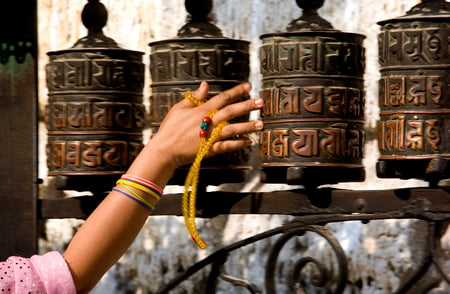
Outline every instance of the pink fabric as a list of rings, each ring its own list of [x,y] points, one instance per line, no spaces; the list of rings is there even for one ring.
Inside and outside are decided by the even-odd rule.
[[[0,293],[8,293],[23,294],[28,293],[51,294],[76,294],[76,289],[70,271],[64,259],[60,253],[56,252],[50,252],[44,255],[35,255],[30,258],[16,257],[16,256],[8,258],[6,262],[0,262]]]

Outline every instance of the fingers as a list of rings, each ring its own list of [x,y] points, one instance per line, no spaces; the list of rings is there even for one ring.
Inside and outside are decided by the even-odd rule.
[[[252,111],[260,109],[263,107],[264,102],[262,98],[257,98],[253,99],[249,99],[242,102],[232,104],[225,107],[215,114],[213,118],[213,123],[216,124],[223,121],[228,121],[240,116],[248,115]]]
[[[243,123],[236,123],[228,125],[224,127],[221,133],[221,139],[231,138],[239,135],[243,135],[259,131],[263,129],[264,125],[262,121],[258,120],[258,121],[247,122]],[[219,141],[212,145],[209,156],[221,153],[236,151],[243,148],[247,147],[253,143],[248,137],[243,137],[236,139]]]
[[[244,138],[240,139],[232,140],[219,141],[214,144],[211,148],[209,153],[208,156],[213,156],[217,154],[236,151],[247,147],[251,145],[251,140],[248,138]]]
[[[262,121],[260,120],[256,120],[258,121],[254,121],[242,123],[236,123],[230,124],[226,126],[222,129],[221,135],[221,139],[233,138],[233,137],[259,131],[263,129],[264,125]]]
[[[251,85],[248,83],[245,83],[238,85],[228,90],[224,91],[213,97],[207,102],[204,105],[210,109],[221,109],[226,106],[234,102],[244,96],[248,95],[248,94],[251,89]]]

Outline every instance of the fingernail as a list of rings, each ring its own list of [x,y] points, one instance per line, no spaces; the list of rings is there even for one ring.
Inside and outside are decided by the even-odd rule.
[[[251,84],[249,83],[245,83],[244,86],[245,91],[249,92],[251,89]]]
[[[263,122],[259,120],[260,121],[256,121],[255,124],[256,129],[259,130],[263,129],[264,125],[264,124]]]
[[[264,102],[265,101],[261,98],[256,98],[254,102],[256,106],[260,107],[263,106]]]

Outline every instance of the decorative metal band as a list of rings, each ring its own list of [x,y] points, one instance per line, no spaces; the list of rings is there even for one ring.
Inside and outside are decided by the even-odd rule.
[[[450,25],[445,22],[430,23],[429,21],[421,21],[420,18],[409,22],[396,22],[388,23],[383,26],[379,35],[379,61],[382,68],[387,68],[397,65],[403,66],[412,65],[430,65],[437,64],[443,66],[450,64],[450,58],[447,49],[449,45],[449,33]]]
[[[406,113],[397,112],[397,114],[387,115],[382,115],[381,119],[378,123],[378,137],[379,149],[382,156],[392,156],[407,157],[429,155],[433,156],[439,153],[447,154],[450,153],[448,138],[448,132],[450,125],[448,118],[448,113],[440,114]]]
[[[266,34],[261,36],[263,42],[260,52],[260,60],[263,79],[276,75],[327,75],[348,76],[356,78],[362,78],[364,71],[364,50],[362,46],[363,35],[339,32],[293,32],[291,33],[280,33]]]
[[[142,91],[145,79],[144,74],[145,67],[142,61],[142,53],[128,50],[111,48],[112,49],[71,49],[54,52],[49,52],[50,60],[46,67],[47,79],[47,86],[49,90],[49,95],[60,93],[69,94],[69,91],[97,91],[130,92],[142,96]]]

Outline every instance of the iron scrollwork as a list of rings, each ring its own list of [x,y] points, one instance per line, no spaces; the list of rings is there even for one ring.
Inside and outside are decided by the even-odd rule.
[[[251,293],[266,293],[273,294],[277,293],[274,277],[277,270],[276,266],[280,253],[289,240],[297,236],[301,236],[307,232],[311,232],[316,234],[325,239],[332,249],[336,257],[338,266],[338,273],[336,278],[330,278],[331,271],[320,260],[313,257],[301,257],[294,265],[289,276],[289,285],[293,293],[302,293],[300,285],[304,282],[299,279],[300,275],[308,264],[313,264],[318,271],[318,274],[313,274],[310,281],[313,286],[320,287],[329,286],[327,282],[332,280],[338,282],[333,286],[335,293],[341,293],[345,287],[347,279],[348,273],[347,259],[344,251],[338,241],[329,230],[320,225],[314,225],[305,223],[299,218],[293,221],[276,228],[245,239],[225,247],[219,250],[195,264],[189,269],[160,290],[159,294],[168,293],[180,283],[207,266],[212,265],[207,285],[206,293],[215,293],[219,279],[232,284],[237,287],[242,287],[247,289]],[[227,258],[233,251],[262,240],[273,237],[282,234],[275,243],[271,250],[266,264],[265,287],[265,291],[259,286],[251,282],[241,278],[234,277],[226,273],[223,266],[227,262]]]
[[[162,294],[168,293],[182,282],[208,266],[211,266],[205,293],[216,293],[219,282],[226,282],[231,284],[235,287],[245,288],[250,293],[265,293],[269,294],[284,293],[343,293],[348,286],[349,274],[348,257],[339,241],[326,225],[332,223],[351,221],[360,221],[365,224],[374,220],[399,219],[414,219],[428,222],[424,252],[414,268],[401,279],[400,285],[393,293],[416,293],[419,288],[421,293],[426,293],[443,281],[450,285],[450,273],[444,263],[448,258],[440,243],[450,217],[450,213],[434,213],[415,207],[409,207],[395,213],[390,212],[373,214],[369,213],[314,215],[300,216],[289,222],[278,227],[242,240],[222,248],[195,264],[163,288],[157,293]],[[248,280],[230,275],[224,270],[230,254],[245,247],[268,238],[277,238],[272,243],[265,266],[265,279],[264,286],[258,285]],[[328,264],[319,258],[312,256],[301,256],[298,260],[289,262],[289,269],[280,270],[278,265],[281,254],[287,243],[294,238],[301,237],[307,233],[312,233],[325,241],[335,257],[333,264]],[[427,274],[431,269],[433,265],[440,277],[439,281],[423,281]],[[284,289],[278,289],[277,274],[284,279],[283,283]]]

